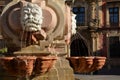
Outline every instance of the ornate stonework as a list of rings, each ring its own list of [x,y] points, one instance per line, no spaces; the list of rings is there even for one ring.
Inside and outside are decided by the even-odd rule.
[[[76,32],[76,28],[77,28],[76,24],[76,20],[75,17],[76,19],[76,14],[72,14],[72,34],[75,34]]]
[[[63,0],[30,0],[32,1],[24,0],[15,0],[17,1],[12,1],[8,4],[6,6],[3,11],[1,15],[1,28],[3,37],[6,38],[6,42],[7,46],[11,52],[17,51],[22,48],[26,47],[30,45],[39,45],[41,50],[45,51],[46,50],[49,48],[51,48],[53,47],[48,45],[55,45],[55,49],[57,53],[62,54],[67,54],[67,48],[66,43],[69,44],[71,35],[71,29],[72,25],[77,26],[74,23],[74,19],[74,17],[72,21],[71,8],[70,5],[66,4],[67,3]],[[71,23],[72,22],[73,22],[73,24]],[[75,32],[75,27],[74,30]],[[59,49],[60,48],[62,49]]]
[[[29,32],[37,31],[41,30],[41,25],[43,21],[42,10],[43,9],[39,8],[41,7],[36,4],[34,4],[29,2],[24,6],[22,7],[21,14],[21,19],[22,29],[26,31],[31,31]]]

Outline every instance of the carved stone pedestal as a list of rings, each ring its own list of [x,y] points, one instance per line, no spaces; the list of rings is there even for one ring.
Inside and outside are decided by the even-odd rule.
[[[65,58],[59,58],[56,62],[54,66],[53,65],[53,69],[52,67],[51,69],[48,73],[41,75],[36,76],[31,79],[33,80],[75,80],[74,77],[73,70],[69,65],[68,59],[67,61]]]

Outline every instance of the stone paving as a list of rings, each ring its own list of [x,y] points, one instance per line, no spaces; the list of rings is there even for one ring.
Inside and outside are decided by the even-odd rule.
[[[75,74],[75,80],[120,80],[120,75],[83,75]]]

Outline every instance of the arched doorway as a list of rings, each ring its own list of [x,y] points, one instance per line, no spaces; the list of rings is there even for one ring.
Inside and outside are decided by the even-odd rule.
[[[70,56],[90,56],[91,54],[90,50],[88,49],[90,49],[87,42],[83,36],[78,32],[71,37],[70,50]]]

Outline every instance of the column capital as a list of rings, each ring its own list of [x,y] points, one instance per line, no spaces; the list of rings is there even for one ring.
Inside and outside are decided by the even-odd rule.
[[[97,38],[98,37],[98,33],[94,32],[92,32],[91,35],[92,38]]]

